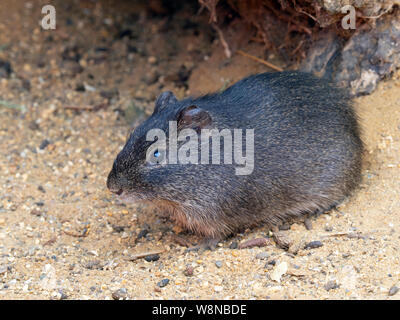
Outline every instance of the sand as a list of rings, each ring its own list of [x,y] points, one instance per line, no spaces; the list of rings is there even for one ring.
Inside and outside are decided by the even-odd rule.
[[[266,227],[262,226],[221,242],[216,251],[186,252],[185,243],[195,244],[198,238],[179,229],[161,212],[149,205],[120,203],[106,188],[105,182],[115,156],[122,147],[131,126],[151,112],[155,98],[161,90],[172,89],[180,97],[218,90],[251,73],[269,71],[265,66],[238,55],[227,61],[219,42],[211,37],[206,15],[191,17],[181,12],[171,26],[162,18],[143,15],[140,6],[125,8],[122,3],[108,8],[103,0],[96,5],[89,1],[72,1],[70,5],[55,0],[58,18],[57,30],[43,32],[38,25],[41,1],[26,3],[18,0],[0,2],[0,58],[11,63],[13,75],[0,78],[0,265],[0,299],[110,299],[117,298],[140,299],[400,299],[394,286],[400,287],[400,78],[400,73],[381,83],[373,94],[355,99],[356,108],[360,116],[366,148],[362,184],[355,194],[338,208],[312,219],[313,229],[308,231],[302,223],[293,224],[287,234],[294,242],[302,244],[297,254],[288,253],[276,247]],[[267,246],[232,250],[232,244],[260,237],[268,237]],[[262,46],[252,44],[243,49],[252,54],[262,56]],[[159,253],[152,261],[131,258],[142,253]],[[197,27],[179,32],[187,19],[196,21]],[[134,33],[125,37],[115,36],[126,26]],[[323,245],[304,250],[304,244],[318,240]]]

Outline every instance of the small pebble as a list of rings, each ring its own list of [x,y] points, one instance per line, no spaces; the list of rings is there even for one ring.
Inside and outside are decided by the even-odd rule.
[[[118,96],[118,90],[102,90],[100,93],[101,97],[105,98],[110,100],[111,99],[116,96]]]
[[[8,269],[7,266],[0,266],[0,275],[1,275],[7,272]]]
[[[81,83],[80,83],[76,85],[75,91],[81,92],[85,92],[85,86]]]
[[[332,281],[334,280],[327,282],[324,286],[325,290],[329,291],[333,289],[336,289],[340,287],[341,286],[337,284],[336,281]]]
[[[260,254],[259,252],[256,256],[256,259],[265,260],[269,257],[269,254],[266,252],[261,252]]]
[[[396,286],[392,286],[390,289],[388,294],[390,295],[388,296],[392,296],[399,292],[400,288]]]
[[[190,266],[189,266],[185,269],[184,274],[186,276],[192,276],[194,271],[194,268]]]
[[[58,295],[59,300],[64,300],[68,298],[68,296],[63,289],[59,289],[58,291],[59,295],[59,297]]]
[[[269,265],[273,265],[273,267],[276,263],[276,260],[271,260],[266,263]]]
[[[116,233],[120,233],[123,232],[125,227],[124,226],[112,225],[113,231],[118,232]]]
[[[122,288],[120,289],[119,289],[112,293],[112,298],[115,300],[126,300],[127,298],[127,290],[126,288]]]
[[[232,249],[237,249],[238,247],[238,242],[234,241],[230,244],[229,248]]]
[[[100,262],[99,260],[95,260],[87,262],[84,266],[85,268],[90,270],[101,269],[103,267]]]
[[[318,248],[323,246],[323,243],[320,241],[312,241],[305,245],[304,249],[313,249]]]
[[[157,61],[156,57],[152,56],[151,55],[148,59],[148,63],[153,64],[155,64]]]
[[[39,147],[40,150],[42,150],[46,148],[50,143],[50,141],[46,139],[44,139],[41,143]]]
[[[148,262],[150,262],[159,260],[160,256],[157,254],[151,254],[153,255],[149,255],[143,258]]]
[[[215,264],[218,268],[221,268],[222,266],[222,262],[220,261],[216,261]]]
[[[274,267],[273,271],[270,274],[271,281],[272,280],[278,282],[282,281],[281,280],[281,277],[287,272],[288,268],[288,266],[286,262],[284,261]]]
[[[31,214],[35,216],[39,216],[38,217],[42,215],[41,211],[40,211],[36,209],[32,209],[30,213]]]
[[[254,238],[256,239],[251,239],[243,242],[239,244],[238,248],[241,249],[257,247],[262,247],[267,245],[268,244],[268,240],[265,238]]]
[[[306,229],[308,230],[312,230],[312,223],[311,219],[308,218],[304,220],[304,224]]]
[[[148,228],[144,228],[141,230],[140,231],[136,239],[136,241],[140,240],[142,238],[147,237],[145,236],[149,233],[149,229]]]
[[[215,286],[214,289],[215,292],[221,292],[223,289],[223,287],[221,286]]]
[[[169,280],[170,279],[164,278],[166,279],[162,279],[161,281],[157,283],[157,286],[161,288],[166,286],[167,284],[168,286]]]
[[[0,78],[8,78],[13,71],[11,66],[10,62],[0,59]]]

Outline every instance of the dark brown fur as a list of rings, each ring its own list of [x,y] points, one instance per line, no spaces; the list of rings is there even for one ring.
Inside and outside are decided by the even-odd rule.
[[[190,98],[178,101],[172,93],[166,91],[158,98],[153,115],[137,128],[130,136],[124,148],[119,154],[108,177],[107,186],[112,191],[132,199],[149,201],[168,211],[179,224],[196,233],[211,238],[222,237],[247,227],[262,224],[276,226],[307,214],[327,211],[351,194],[361,180],[361,158],[363,150],[357,118],[346,90],[338,88],[327,80],[320,79],[306,73],[294,72],[258,74],[244,79],[222,92],[194,99]],[[146,161],[146,151],[153,142],[146,141],[146,134],[150,129],[159,128],[169,134],[168,121],[177,121],[179,130],[190,127],[198,132],[203,128],[232,129],[254,129],[255,139],[254,171],[250,175],[241,176],[235,175],[235,164],[211,165],[194,164],[160,165],[149,165]]]

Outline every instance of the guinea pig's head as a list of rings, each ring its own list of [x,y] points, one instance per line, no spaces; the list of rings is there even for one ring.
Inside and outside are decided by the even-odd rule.
[[[178,101],[172,92],[167,91],[158,96],[153,114],[131,133],[124,147],[117,156],[107,179],[107,186],[110,191],[117,194],[122,200],[127,201],[166,199],[180,198],[185,193],[182,180],[189,179],[188,174],[192,165],[171,164],[169,159],[170,122],[175,123],[177,135],[183,129],[193,129],[197,134],[202,128],[210,127],[212,121],[208,112],[192,104],[190,99]]]

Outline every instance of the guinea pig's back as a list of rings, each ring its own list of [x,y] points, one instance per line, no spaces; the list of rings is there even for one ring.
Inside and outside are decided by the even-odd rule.
[[[310,74],[297,72],[261,74],[244,79],[225,91],[221,96],[223,102],[218,105],[225,126],[245,129],[254,129],[254,170],[251,176],[243,179],[251,179],[259,186],[255,188],[271,195],[275,193],[274,199],[284,199],[290,208],[290,200],[298,206],[303,201],[305,209],[313,203],[320,204],[318,209],[340,201],[359,184],[361,173],[361,156],[363,148],[357,118],[346,90],[337,87],[328,81],[317,78]]]
[[[260,118],[259,124],[255,130],[255,174],[266,177],[267,183],[275,182],[284,185],[285,190],[294,197],[300,198],[309,196],[311,201],[322,204],[325,197],[329,203],[339,201],[359,184],[361,173],[361,158],[363,147],[356,115],[346,90],[338,88],[327,80],[319,79],[309,74],[289,72],[267,78],[271,84],[268,88],[274,100],[266,104],[264,117]]]

